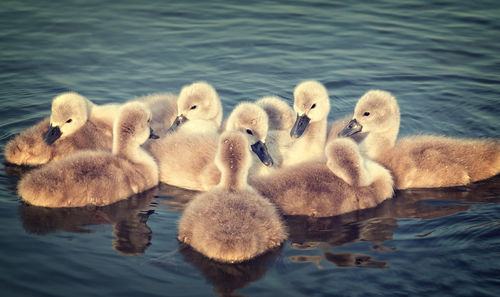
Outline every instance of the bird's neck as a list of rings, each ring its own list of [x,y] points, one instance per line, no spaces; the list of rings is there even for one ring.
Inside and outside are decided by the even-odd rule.
[[[284,160],[283,163],[287,165],[291,165],[311,159],[311,156],[314,156],[314,159],[325,159],[324,150],[326,141],[327,121],[326,119],[311,123],[308,125],[307,129],[299,139],[295,140],[291,146],[287,151],[287,156]],[[304,154],[302,153],[307,152],[307,159],[301,158],[300,154]]]
[[[116,140],[113,144],[112,152],[113,154],[130,161],[133,163],[140,165],[145,165],[151,168],[157,168],[156,163],[151,155],[147,152],[138,144],[126,139],[119,139],[119,137],[114,137]]]
[[[360,144],[360,148],[363,154],[370,158],[370,159],[377,160],[382,156],[383,152],[387,151],[393,148],[398,134],[398,129],[387,130],[389,131],[377,132],[370,132],[364,139]]]

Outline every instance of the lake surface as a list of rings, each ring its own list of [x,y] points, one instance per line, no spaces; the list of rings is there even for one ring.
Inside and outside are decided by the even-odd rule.
[[[399,100],[402,117],[400,135],[423,134],[440,134],[458,137],[500,137],[500,1],[461,2],[453,1],[378,1],[372,4],[347,3],[343,1],[198,1],[26,1],[1,0],[0,5],[0,197],[0,286],[2,296],[214,296],[222,295],[271,296],[499,296],[500,286],[500,178],[496,177],[465,187],[431,190],[398,191],[394,198],[373,209],[330,218],[286,217],[291,236],[283,246],[253,261],[237,265],[223,265],[208,261],[192,250],[181,247],[176,240],[177,222],[185,205],[195,193],[162,185],[146,193],[107,207],[78,209],[46,209],[21,204],[15,188],[24,169],[4,165],[3,148],[9,139],[48,115],[52,98],[61,92],[72,90],[79,92],[96,103],[123,102],[138,96],[156,92],[178,92],[182,86],[200,80],[208,81],[218,90],[226,117],[238,102],[257,99],[266,95],[277,95],[291,102],[293,89],[301,80],[318,79],[328,88],[332,105],[331,120],[351,112],[358,98],[368,90],[376,88],[392,92]]]

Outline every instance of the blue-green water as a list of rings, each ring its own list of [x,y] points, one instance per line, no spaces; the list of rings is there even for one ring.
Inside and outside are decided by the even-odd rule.
[[[304,79],[318,79],[329,89],[332,107],[330,120],[351,112],[356,101],[368,89],[377,88],[392,92],[399,99],[402,115],[401,135],[431,133],[462,137],[499,137],[500,83],[500,1],[381,1],[370,4],[341,1],[176,1],[20,1],[2,0],[0,6],[0,150],[15,135],[49,114],[51,98],[65,90],[75,90],[97,103],[120,102],[152,92],[178,92],[182,86],[198,80],[206,80],[218,90],[226,116],[238,102],[275,94],[291,101],[294,86]],[[180,249],[176,239],[177,221],[185,204],[193,194],[164,185],[140,196],[106,208],[78,210],[51,210],[22,205],[16,194],[16,187],[21,170],[3,165],[3,153],[0,168],[0,283],[1,296],[209,296],[229,294],[259,296],[498,296],[500,289],[500,177],[464,187],[450,189],[403,191],[377,208],[343,216],[317,220],[300,217],[286,217],[291,236],[283,247],[251,262],[239,265],[222,265],[209,262],[190,250]]]

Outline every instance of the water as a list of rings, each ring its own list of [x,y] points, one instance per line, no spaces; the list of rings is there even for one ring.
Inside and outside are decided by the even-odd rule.
[[[392,92],[399,99],[402,115],[401,135],[429,133],[463,137],[499,137],[500,93],[500,2],[460,3],[453,1],[380,1],[374,5],[327,1],[254,1],[250,4],[232,1],[187,1],[175,3],[164,1],[20,1],[2,0],[0,9],[0,150],[10,138],[48,115],[52,98],[63,91],[76,90],[97,103],[123,102],[137,96],[155,92],[178,92],[182,86],[202,79],[214,85],[222,100],[226,116],[238,102],[275,94],[291,102],[293,87],[304,79],[317,79],[328,87],[332,103],[331,120],[351,112],[358,98],[369,89],[378,88]],[[2,153],[0,173],[0,285],[3,296],[210,296],[235,294],[253,296],[498,296],[500,289],[500,177],[469,186],[449,189],[401,191],[395,197],[376,208],[342,216],[317,220],[303,217],[287,217],[290,237],[283,247],[251,262],[239,265],[221,265],[207,261],[190,250],[179,247],[176,237],[178,219],[185,204],[194,194],[164,185],[145,194],[109,207],[65,210],[45,209],[22,205],[16,194],[16,186],[23,169],[4,166]]]

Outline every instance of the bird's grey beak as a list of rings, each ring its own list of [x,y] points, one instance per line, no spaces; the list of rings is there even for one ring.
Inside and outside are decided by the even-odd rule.
[[[355,134],[362,131],[362,125],[358,123],[356,119],[352,119],[343,130],[338,133],[338,136],[341,137],[347,137]]]
[[[290,132],[290,136],[294,138],[298,138],[303,134],[307,127],[310,121],[310,118],[306,115],[305,114],[301,116],[300,117],[297,113],[297,117],[295,123]]]
[[[49,145],[53,144],[55,141],[61,137],[62,133],[59,127],[60,126],[53,126],[51,124],[48,130],[43,136],[44,141]]]
[[[154,132],[152,128],[150,126],[150,132],[149,139],[156,139],[160,138],[158,135],[154,134]]]
[[[186,117],[181,114],[182,115],[177,116],[170,128],[167,131],[167,133],[171,133],[175,131],[179,126],[188,120]]]
[[[254,143],[251,147],[252,151],[257,155],[262,163],[267,166],[272,166],[273,164],[273,160],[271,156],[269,154],[266,146],[263,142],[259,140],[258,142]]]

